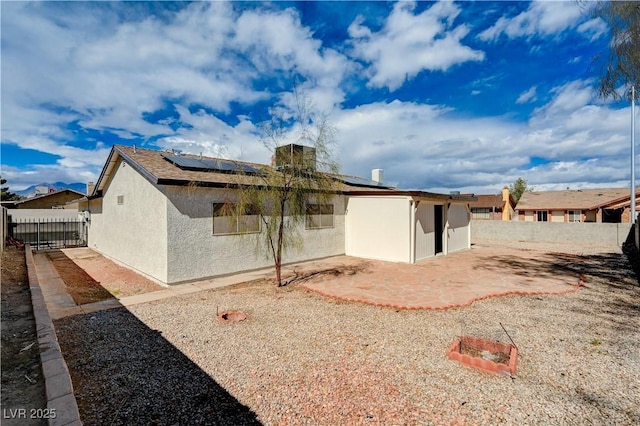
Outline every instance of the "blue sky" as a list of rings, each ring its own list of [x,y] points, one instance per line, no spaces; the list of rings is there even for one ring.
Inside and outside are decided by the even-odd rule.
[[[113,143],[167,149],[267,163],[271,155],[260,141],[260,123],[273,107],[285,114],[293,107],[291,92],[294,78],[318,111],[326,112],[337,131],[335,151],[343,173],[369,178],[372,168],[384,168],[386,183],[409,189],[495,193],[521,176],[536,190],[628,186],[631,112],[628,103],[598,100],[594,89],[598,68],[591,59],[606,48],[610,36],[605,22],[589,18],[586,4],[574,1],[532,2],[357,2],[46,2],[1,2],[2,46],[1,174],[15,191],[40,182],[95,182]]]

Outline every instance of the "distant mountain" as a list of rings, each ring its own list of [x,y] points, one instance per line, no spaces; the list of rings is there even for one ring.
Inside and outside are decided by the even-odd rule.
[[[86,193],[86,184],[78,182],[74,183],[54,182],[56,183],[42,183],[37,185],[33,185],[23,190],[16,191],[12,191],[19,195],[23,196],[27,196],[35,194],[35,190],[36,186],[42,186],[46,187],[50,189],[58,190],[65,189],[71,189],[84,194]]]

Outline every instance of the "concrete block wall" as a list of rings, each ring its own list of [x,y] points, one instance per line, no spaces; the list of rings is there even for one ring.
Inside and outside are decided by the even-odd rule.
[[[547,242],[568,242],[622,246],[630,231],[631,227],[630,223],[563,223],[541,222],[507,221],[488,221],[471,221],[471,238],[472,244],[477,239],[516,241]]]

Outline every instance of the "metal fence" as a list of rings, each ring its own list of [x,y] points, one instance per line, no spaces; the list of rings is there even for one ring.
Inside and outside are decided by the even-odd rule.
[[[87,246],[87,231],[86,224],[83,220],[57,219],[50,218],[46,219],[11,219],[8,226],[9,236],[15,239],[31,245],[32,249],[39,250],[83,246]]]

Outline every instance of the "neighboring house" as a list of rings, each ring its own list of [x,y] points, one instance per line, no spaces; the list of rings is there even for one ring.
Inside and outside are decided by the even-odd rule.
[[[471,218],[473,220],[499,220],[508,221],[513,219],[515,211],[515,202],[513,198],[510,194],[508,188],[504,187],[500,195],[476,195],[477,201],[470,202]]]
[[[64,205],[71,201],[84,197],[86,195],[71,189],[62,189],[57,191],[44,193],[24,200],[15,201],[10,204],[4,204],[2,205],[8,208],[19,209],[40,209],[63,208]]]
[[[272,266],[272,261],[257,243],[261,230],[259,218],[250,214],[236,221],[221,215],[220,204],[236,199],[238,185],[251,185],[259,183],[255,175],[234,173],[237,169],[257,171],[268,166],[122,146],[113,147],[92,193],[78,204],[89,224],[88,246],[162,283],[172,284]],[[331,203],[307,205],[308,217],[297,229],[303,243],[300,247],[290,248],[284,255],[284,262],[289,263],[345,254],[368,258],[411,263],[437,254],[470,248],[470,216],[468,204],[474,197],[398,190],[370,180],[336,175]]]
[[[554,222],[587,222],[630,223],[630,190],[626,188],[611,188],[609,189],[594,189],[524,192],[516,207],[516,211],[518,215],[518,220],[525,221]],[[636,195],[636,202],[640,193],[639,191]]]

